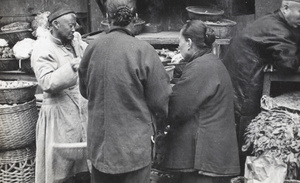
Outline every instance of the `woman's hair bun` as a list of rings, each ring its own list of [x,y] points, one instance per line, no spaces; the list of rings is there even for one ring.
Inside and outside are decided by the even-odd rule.
[[[211,47],[212,45],[215,41],[216,37],[215,38],[215,33],[213,29],[209,27],[206,27],[205,39],[204,41],[207,46]]]
[[[106,6],[107,15],[108,20],[114,25],[117,26],[121,26],[123,27],[128,25],[131,23],[135,16],[136,6],[136,0],[106,0],[105,6]]]
[[[122,26],[126,26],[131,22],[134,17],[132,10],[132,8],[131,10],[128,6],[124,5],[126,6],[121,6],[117,8],[116,12],[114,13],[114,17],[115,21],[114,24],[117,25]]]

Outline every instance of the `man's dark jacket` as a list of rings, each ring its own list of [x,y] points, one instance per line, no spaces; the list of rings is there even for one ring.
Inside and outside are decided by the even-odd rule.
[[[127,31],[117,30],[106,34],[101,34],[94,42],[90,43],[85,52],[79,70],[81,94],[88,99],[88,123],[87,142],[88,156],[95,168],[102,172],[112,174],[118,174],[133,171],[143,168],[151,163],[151,135],[153,135],[152,123],[156,122],[157,127],[161,126],[161,122],[167,117],[169,95],[171,92],[171,87],[169,82],[169,78],[159,58],[157,53],[151,45],[147,43],[129,35]]]
[[[288,25],[283,16],[280,10],[264,16],[255,21],[236,36],[233,40],[226,55],[224,57],[223,61],[229,72],[231,77],[234,89],[235,111],[238,116],[256,116],[260,111],[260,99],[262,95],[263,79],[264,74],[263,69],[266,64],[273,64],[279,72],[285,72],[286,74],[290,74],[298,69],[299,65],[299,36],[297,30]]]

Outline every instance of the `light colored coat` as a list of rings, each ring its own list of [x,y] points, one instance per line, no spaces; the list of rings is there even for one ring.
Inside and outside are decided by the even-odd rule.
[[[71,68],[70,60],[75,58],[74,54],[65,48],[61,41],[50,35],[46,38],[43,38],[38,40],[33,50],[31,58],[32,65],[39,85],[43,91],[44,97],[37,124],[36,135],[36,173],[35,175],[36,183],[46,183],[61,182],[78,172],[87,171],[86,160],[86,154],[82,153],[80,158],[76,162],[72,159],[68,159],[57,152],[53,147],[53,143],[69,143],[87,141],[83,129],[86,122],[87,110],[85,103],[79,92],[78,83],[78,74]],[[81,57],[87,44],[82,41],[79,33],[75,33],[72,43],[77,57]]]

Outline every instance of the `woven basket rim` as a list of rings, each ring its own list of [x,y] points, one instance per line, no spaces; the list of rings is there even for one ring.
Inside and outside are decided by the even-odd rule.
[[[10,113],[19,112],[30,109],[36,106],[36,100],[34,96],[34,99],[30,101],[24,103],[18,104],[14,106],[4,107],[0,107],[0,115]]]
[[[9,34],[12,33],[17,33],[26,32],[30,32],[33,30],[31,29],[21,29],[23,30],[19,30],[5,31],[0,31],[0,35],[8,34],[9,32]]]
[[[224,14],[224,10],[220,10],[222,9],[206,6],[190,6],[186,7],[186,9],[188,12],[193,13],[199,15],[222,15]],[[215,12],[208,12],[209,10],[213,10]],[[198,10],[204,10],[202,11],[196,11]],[[207,11],[204,11],[205,10]]]
[[[32,158],[36,157],[35,156],[35,149],[33,145],[31,145],[20,149],[16,149],[3,151],[0,151],[0,161],[1,159],[0,164],[5,160],[10,161],[12,160],[11,156],[12,157],[20,158],[15,156],[22,156],[20,157],[24,158],[24,160]],[[12,156],[13,154],[14,156]]]
[[[204,24],[211,26],[216,26],[221,27],[232,26],[237,25],[237,22],[234,21],[229,19],[220,19],[219,21],[215,22],[209,21],[205,21]],[[218,23],[218,22],[222,22],[223,23]]]

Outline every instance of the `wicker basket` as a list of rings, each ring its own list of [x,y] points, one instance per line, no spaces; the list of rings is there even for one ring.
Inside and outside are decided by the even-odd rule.
[[[186,7],[187,12],[190,19],[194,20],[211,21],[217,21],[221,19],[224,13],[224,11],[215,7],[199,6],[190,6]]]
[[[35,172],[35,149],[32,147],[26,147],[26,148],[9,151],[0,152],[0,182],[7,183],[32,183],[34,182]]]
[[[5,39],[7,41],[8,41],[9,46],[12,47],[19,41],[23,40],[25,38],[30,38],[34,39],[34,36],[32,35],[32,31],[31,29],[27,29],[25,30],[20,30],[10,31],[0,32],[0,38]]]
[[[33,84],[26,86],[18,88],[0,88],[0,104],[19,104],[23,103],[28,102],[34,99],[34,97],[37,87],[37,83],[33,82],[25,81],[20,81],[18,82],[31,83]]]
[[[19,68],[18,61],[14,58],[0,58],[0,71],[9,71],[18,70]]]
[[[31,63],[30,58],[26,59],[18,60],[15,58],[0,58],[0,71],[15,71],[19,70],[30,74],[34,74],[34,73],[31,67]]]
[[[214,30],[216,37],[222,39],[227,38],[231,38],[234,34],[234,28],[237,23],[234,21],[227,19],[222,19],[216,22],[210,22],[208,21],[204,22],[207,26]]]
[[[234,177],[236,178],[231,179],[231,183],[246,183],[247,182],[244,177],[240,176],[238,177]],[[284,183],[300,183],[300,181],[298,180],[285,180]]]
[[[10,107],[1,107],[0,110],[0,150],[9,150],[21,148],[33,143],[35,140],[35,131],[36,123],[38,118],[38,114],[35,99],[29,102]]]

